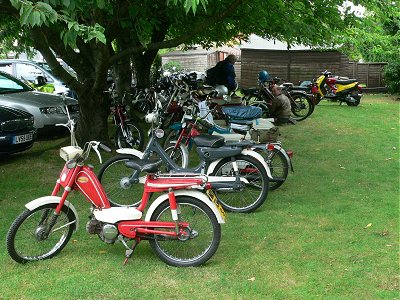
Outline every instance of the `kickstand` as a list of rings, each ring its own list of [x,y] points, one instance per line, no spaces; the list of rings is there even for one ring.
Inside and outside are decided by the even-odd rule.
[[[126,265],[129,259],[132,255],[135,249],[139,243],[140,242],[140,238],[135,238],[134,242],[133,243],[131,248],[126,250],[125,259],[123,264]]]

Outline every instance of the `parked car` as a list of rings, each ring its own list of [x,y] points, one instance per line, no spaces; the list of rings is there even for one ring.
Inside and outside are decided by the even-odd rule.
[[[79,114],[79,108],[78,101],[75,99],[54,94],[44,93],[36,91],[23,82],[8,74],[0,71],[0,105],[16,108],[31,113],[34,117],[34,126],[41,131],[47,128],[54,128],[56,124],[65,123],[68,121],[65,105],[67,105],[72,118],[77,119]]]
[[[45,62],[40,62],[27,60],[15,59],[4,59],[0,61],[0,71],[10,74],[24,82],[35,82],[40,75],[45,79],[46,83],[53,85],[55,90],[54,93],[58,94],[62,94],[67,93],[67,95],[71,97],[76,98],[75,92],[74,92],[63,82],[59,79],[55,77],[50,68]],[[69,72],[72,72],[68,69],[65,69]]]
[[[5,106],[0,105],[0,157],[14,153],[24,151],[31,148],[37,136],[37,129],[33,126],[34,122],[34,116],[31,114],[25,111]]]

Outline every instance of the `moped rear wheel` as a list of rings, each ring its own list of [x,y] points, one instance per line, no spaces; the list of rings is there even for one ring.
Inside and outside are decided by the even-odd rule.
[[[118,127],[116,132],[115,135],[115,146],[118,148],[131,148],[139,150],[142,150],[144,143],[144,134],[142,129],[138,125],[131,121],[129,121],[125,123],[125,135],[121,128],[122,127]]]
[[[184,196],[177,196],[176,199],[178,206],[179,222],[189,222],[189,227],[183,230],[188,234],[178,237],[171,237],[164,235],[154,235],[154,239],[149,240],[150,245],[153,250],[161,260],[170,265],[180,267],[198,266],[204,263],[214,255],[219,245],[221,236],[221,228],[215,215],[207,205],[198,199]],[[151,221],[162,221],[171,222],[171,212],[169,202],[165,201],[157,207],[151,217]]]
[[[315,106],[313,102],[307,97],[305,95],[299,94],[294,94],[293,96],[292,94],[291,106],[292,116],[296,121],[300,121],[305,119],[311,115],[314,110]]]
[[[256,159],[252,157],[243,155],[235,156],[239,174],[236,174],[231,157],[226,158],[220,161],[211,175],[233,177],[238,175],[248,180],[249,183],[245,185],[244,190],[238,191],[214,190],[222,207],[227,211],[231,212],[246,213],[252,212],[261,206],[267,198],[269,187],[269,179],[266,171],[263,165]]]
[[[289,167],[289,163],[285,156],[282,152],[277,149],[272,150],[267,152],[265,159],[269,167],[271,172],[272,178],[269,182],[269,189],[274,190],[281,186],[286,180],[288,175]]]
[[[20,214],[12,224],[7,234],[6,242],[7,246],[7,250],[12,259],[19,263],[23,263],[51,258],[58,254],[66,245],[70,239],[74,229],[76,220],[74,213],[64,205],[52,229],[48,232],[50,222],[51,222],[57,204],[48,204],[39,207],[31,211],[26,209],[21,215]]]

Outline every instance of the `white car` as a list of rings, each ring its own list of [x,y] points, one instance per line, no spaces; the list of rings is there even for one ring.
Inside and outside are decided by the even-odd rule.
[[[67,93],[67,95],[76,98],[75,94],[66,84],[56,77],[54,75],[49,67],[46,63],[28,60],[16,59],[4,59],[0,61],[0,70],[9,74],[22,81],[27,82],[25,81],[34,82],[40,75],[44,78],[46,82],[53,85],[55,89],[54,93],[58,94],[62,94]],[[71,73],[70,69],[65,67],[66,70]]]
[[[44,93],[36,91],[21,81],[6,73],[0,71],[0,105],[11,107],[26,111],[34,116],[34,126],[41,131],[42,130],[50,127],[54,128],[56,124],[68,122],[66,107],[66,104],[72,118],[77,119],[79,114],[79,108],[78,101],[75,99],[55,94]]]

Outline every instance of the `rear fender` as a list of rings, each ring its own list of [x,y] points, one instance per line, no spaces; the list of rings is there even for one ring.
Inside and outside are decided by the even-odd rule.
[[[218,221],[218,223],[225,223],[225,222],[217,208],[215,204],[209,199],[207,195],[201,192],[194,190],[176,190],[178,191],[174,191],[174,193],[176,197],[181,196],[186,196],[199,199],[203,202],[212,210],[216,217]],[[168,194],[166,193],[161,195],[156,199],[154,201],[149,208],[145,217],[145,221],[150,221],[150,219],[152,215],[158,206],[165,201],[168,201]]]
[[[272,178],[272,177],[269,166],[267,164],[262,156],[256,152],[252,150],[247,149],[243,149],[241,153],[243,155],[251,156],[252,157],[259,161],[264,167],[267,173],[267,175],[271,180]],[[213,173],[217,165],[222,159],[218,159],[218,160],[212,162],[209,166],[207,170],[206,174],[209,175]]]
[[[55,196],[47,196],[39,198],[38,198],[26,204],[25,205],[26,208],[31,211],[41,206],[48,204],[59,204],[60,202],[61,197]],[[77,212],[74,206],[67,200],[65,200],[64,205],[68,207],[74,214],[76,221],[74,231],[76,231],[78,227],[79,221],[79,217]]]
[[[258,160],[264,167],[266,171],[269,178],[270,179],[272,179],[272,177],[269,166],[267,164],[265,161],[265,159],[258,153],[252,150],[246,149],[244,149],[241,154],[250,156]]]

